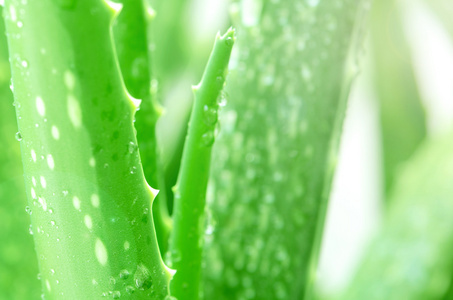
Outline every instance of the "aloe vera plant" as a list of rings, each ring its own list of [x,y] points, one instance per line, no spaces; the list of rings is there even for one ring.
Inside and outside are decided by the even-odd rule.
[[[45,0],[37,1],[5,0],[4,6],[26,187],[44,299],[96,299],[104,297],[130,299],[309,299],[319,249],[319,245],[349,87],[357,71],[358,50],[362,36],[361,20],[367,0],[343,0],[334,5],[322,0],[268,1],[235,1],[232,6],[233,22],[238,29],[238,48],[227,83],[229,96],[222,93],[234,40],[234,30],[218,36],[200,84],[194,87],[194,102],[177,183],[174,189],[174,206],[172,215],[173,198],[162,165],[156,133],[156,123],[161,113],[157,98],[155,80],[154,59],[152,31],[154,12],[145,0],[114,1],[92,0]],[[224,105],[227,97],[230,104],[217,121],[218,107]],[[170,270],[161,260],[165,252],[169,253]],[[209,175],[211,182],[206,206],[206,193]],[[219,143],[212,147],[220,129]],[[215,157],[211,173],[211,151]],[[169,48],[179,54],[187,52]]]
[[[91,299],[110,294],[116,297],[133,292],[136,299],[163,298],[168,294],[168,285],[172,273],[162,262],[155,234],[153,220],[150,211],[154,193],[144,179],[132,122],[137,106],[124,88],[116,58],[114,54],[110,29],[118,9],[102,1],[44,1],[25,3],[18,1],[6,1],[6,26],[9,33],[8,37],[18,120],[27,191],[32,212],[31,216],[45,297],[52,299],[63,299],[68,296],[77,299]],[[93,39],[88,42],[84,39],[88,33]]]
[[[322,1],[240,1],[235,3],[238,32],[236,69],[232,70],[227,90],[231,99],[226,110],[221,116],[223,130],[215,147],[214,168],[212,174],[212,191],[209,206],[216,229],[208,229],[208,248],[206,252],[205,293],[210,300],[222,294],[223,299],[303,299],[310,294],[309,288],[314,274],[332,174],[335,166],[337,146],[350,83],[356,72],[356,62],[361,30],[355,31],[357,18],[363,17],[363,1],[343,1],[337,5]]]
[[[155,220],[156,232],[161,253],[166,253],[171,223],[167,205],[165,180],[156,137],[156,124],[162,110],[157,102],[155,89],[151,86],[152,82],[151,63],[151,53],[149,49],[150,37],[150,24],[154,16],[154,12],[147,2],[141,1],[125,1],[114,27],[114,38],[116,42],[116,49],[122,75],[127,89],[132,96],[142,100],[134,126],[138,133],[137,137],[145,176],[150,186],[160,190],[153,204],[153,215]]]

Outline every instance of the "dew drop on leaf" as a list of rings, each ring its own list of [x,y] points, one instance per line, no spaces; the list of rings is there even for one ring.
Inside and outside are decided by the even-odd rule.
[[[15,134],[15,138],[17,141],[21,141],[22,140],[22,136],[20,132],[18,132]]]
[[[135,285],[138,289],[143,290],[148,290],[152,285],[152,279],[151,274],[149,270],[145,265],[141,264],[139,264],[136,271],[134,275],[134,279]]]
[[[207,105],[206,104],[203,108],[203,119],[206,125],[211,126],[215,125],[218,119],[218,113],[216,108],[210,107]]]
[[[130,274],[128,270],[124,269],[125,270],[121,270],[119,274],[119,276],[120,278],[125,280],[126,279],[128,278]]]
[[[130,294],[133,294],[135,292],[135,288],[134,287],[129,285],[130,286],[126,286],[126,292]]]
[[[131,154],[137,149],[137,145],[133,142],[131,141],[128,145],[128,150],[130,154],[131,152]]]
[[[225,41],[226,45],[228,46],[232,46],[234,41],[233,42],[233,38],[231,37],[227,37]]]
[[[221,107],[227,106],[226,105],[228,100],[227,99],[227,94],[226,92],[222,90],[219,94],[218,98],[217,99],[217,104]]]
[[[208,147],[213,145],[215,137],[214,136],[214,132],[211,130],[208,131],[202,135],[201,139],[202,141],[202,145]]]
[[[134,166],[132,166],[130,170],[131,175],[132,174],[135,174],[136,172],[136,167]]]

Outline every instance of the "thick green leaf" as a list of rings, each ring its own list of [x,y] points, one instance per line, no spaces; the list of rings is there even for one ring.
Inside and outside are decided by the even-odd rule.
[[[453,259],[451,252],[453,245],[453,203],[452,199],[453,191],[453,155],[452,148],[453,134],[439,139],[426,141],[420,149],[406,165],[397,180],[392,195],[388,214],[384,221],[383,228],[366,253],[361,265],[349,290],[342,299],[355,300],[363,299],[376,300],[386,299],[390,300],[411,299],[442,299],[450,284],[453,265]]]
[[[224,36],[217,35],[213,50],[200,83],[193,87],[195,101],[192,111],[177,184],[174,188],[175,198],[175,203],[173,215],[174,221],[174,226],[170,242],[170,257],[172,266],[177,271],[171,283],[171,294],[181,300],[199,299],[200,289],[201,269],[205,213],[206,193],[211,162],[211,152],[215,137],[216,126],[218,125],[218,110],[219,106],[217,101],[223,88],[228,65],[234,41],[234,31],[230,28]]]
[[[208,241],[205,266],[205,299],[303,299],[308,292],[316,264],[320,238],[336,157],[337,147],[350,83],[356,72],[356,53],[357,47],[354,28],[358,17],[363,17],[362,1],[350,0],[333,2],[324,0],[262,1],[242,0],[233,7],[238,22],[237,56],[227,86],[229,103],[221,118],[222,129],[214,151],[210,206],[211,219],[206,232]]]
[[[140,155],[146,179],[153,188],[160,190],[153,204],[153,213],[158,241],[161,253],[165,253],[167,249],[171,223],[168,211],[165,180],[156,137],[156,124],[161,110],[156,100],[156,91],[152,86],[151,59],[149,28],[150,21],[154,17],[154,13],[145,0],[122,0],[123,6],[114,26],[114,34],[116,45],[116,51],[126,87],[131,95],[141,100],[140,109],[137,113],[135,125]]]
[[[35,243],[40,266],[43,288],[46,299],[100,299],[107,295],[129,299],[163,299],[168,293],[168,285],[171,275],[161,260],[150,210],[154,195],[144,178],[132,123],[136,107],[124,88],[111,39],[111,26],[117,11],[102,0],[80,0],[76,1],[48,0],[33,1],[5,0],[6,23],[12,68],[16,109],[21,137],[21,148],[25,174],[25,184],[30,206]]]

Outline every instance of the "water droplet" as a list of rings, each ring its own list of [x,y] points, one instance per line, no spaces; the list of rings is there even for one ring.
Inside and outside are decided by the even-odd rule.
[[[129,285],[130,286],[126,286],[126,292],[130,294],[133,294],[135,292],[135,288],[134,287]]]
[[[23,22],[19,21],[17,23],[18,28],[22,28],[23,26]]]
[[[233,46],[234,41],[232,37],[227,37],[225,41],[226,45],[230,47]]]
[[[31,215],[32,213],[32,211],[30,207],[28,205],[27,207],[26,205],[25,210],[27,213],[27,214]]]
[[[55,270],[54,269],[50,269],[51,276],[52,275],[56,274],[55,273]]]
[[[21,67],[28,68],[28,62],[26,60],[22,60],[21,65],[23,66]]]
[[[40,280],[41,280],[41,273],[37,273],[37,279]]]
[[[22,140],[22,136],[20,132],[18,132],[15,134],[15,138],[17,141],[21,141]]]
[[[139,264],[135,273],[134,276],[135,285],[138,289],[143,290],[148,290],[152,285],[152,279],[151,274],[147,267],[142,264]]]
[[[132,166],[130,170],[131,175],[132,174],[135,174],[136,172],[136,167],[134,166]]]
[[[206,125],[211,126],[215,125],[218,119],[218,112],[216,108],[211,107],[207,105],[206,104],[203,108],[203,119]]]
[[[217,99],[217,104],[221,107],[227,106],[226,105],[228,100],[227,97],[228,96],[226,92],[222,90],[219,94],[218,98]]]
[[[128,150],[130,154],[131,152],[131,154],[137,149],[137,145],[133,142],[131,141],[128,145]]]
[[[31,235],[35,234],[33,232],[33,228],[31,224],[29,226],[29,234]]]
[[[208,131],[202,135],[201,139],[203,146],[204,146],[208,147],[213,145],[215,139],[214,132],[213,130],[210,130]]]
[[[120,271],[119,276],[120,278],[125,280],[126,279],[128,278],[130,274],[128,270],[124,269],[125,270]]]
[[[224,77],[222,76],[218,76],[216,79],[216,80],[219,85],[223,85],[224,83]]]
[[[121,297],[121,292],[119,291],[113,291],[112,296],[113,299],[117,299]]]

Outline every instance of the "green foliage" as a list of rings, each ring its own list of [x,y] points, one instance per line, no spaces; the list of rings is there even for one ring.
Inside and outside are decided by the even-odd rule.
[[[212,220],[217,226],[213,234],[208,227],[209,241],[206,252],[205,291],[207,299],[302,299],[308,293],[317,258],[319,243],[336,157],[337,146],[350,82],[356,72],[357,34],[354,29],[357,17],[363,14],[361,1],[340,1],[341,5],[333,5],[326,1],[259,1],[251,2],[242,1],[235,6],[238,31],[237,48],[237,60],[229,78],[227,90],[230,95],[227,109],[221,114],[222,130],[215,147],[211,189],[212,195],[209,204]]]
[[[171,275],[162,262],[159,252],[150,208],[154,195],[144,179],[134,129],[132,124],[136,107],[124,88],[113,48],[110,31],[116,10],[102,1],[61,2],[47,0],[38,2],[6,1],[6,22],[12,69],[19,129],[22,136],[21,145],[27,192],[32,213],[31,217],[44,294],[47,299],[97,299],[110,294],[116,297],[134,292],[134,299],[163,299],[168,293],[168,285]],[[91,40],[85,39],[89,32]]]
[[[426,141],[420,149],[406,165],[397,180],[391,198],[389,212],[384,221],[383,228],[365,256],[353,283],[348,292],[342,299],[390,299],[442,299],[450,284],[453,267],[453,259],[451,255],[451,251],[453,244],[453,219],[451,215],[453,208],[451,197],[453,193],[453,186],[450,181],[453,177],[452,134],[441,138]]]
[[[206,189],[209,175],[212,146],[214,142],[218,111],[218,100],[224,84],[231,52],[234,42],[234,31],[230,29],[224,36],[218,35],[210,58],[200,83],[193,87],[195,99],[184,149],[178,181],[174,189],[175,195],[175,203],[173,215],[174,223],[174,228],[171,238],[170,250],[172,267],[178,270],[171,284],[172,295],[184,299],[199,299],[203,239]]]
[[[171,220],[168,211],[165,179],[156,138],[156,124],[161,110],[156,99],[156,91],[151,85],[153,81],[151,71],[151,54],[148,48],[150,36],[149,32],[150,22],[154,16],[152,10],[146,1],[137,0],[133,1],[124,1],[120,14],[117,18],[114,27],[114,36],[117,55],[120,64],[122,76],[128,91],[133,97],[142,100],[134,125],[137,132],[137,137],[141,160],[147,182],[153,187],[160,190],[153,203],[153,215],[159,247],[162,253],[166,253],[171,224]]]

